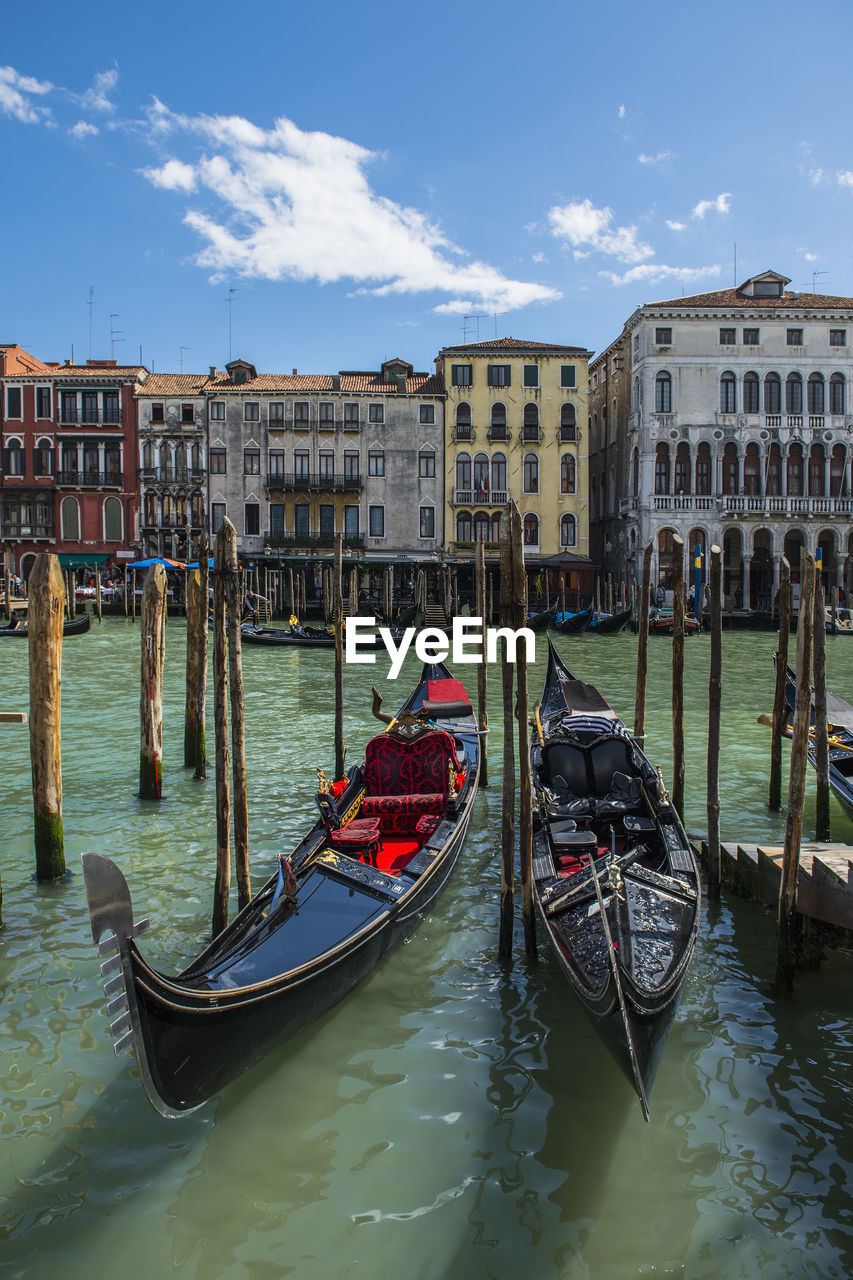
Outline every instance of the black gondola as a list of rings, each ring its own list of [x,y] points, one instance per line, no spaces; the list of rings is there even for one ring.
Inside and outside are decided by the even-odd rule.
[[[91,624],[91,616],[87,611],[78,616],[63,623],[63,637],[83,634],[89,631]],[[28,638],[28,625],[24,623],[17,626],[11,625],[0,628],[0,636],[12,636],[20,638]]]
[[[589,608],[575,612],[566,612],[556,615],[553,629],[565,634],[581,632],[587,629],[592,616],[592,610]]]
[[[553,627],[559,602],[555,602],[547,609],[527,617],[526,626],[534,632],[541,632]]]
[[[593,613],[588,628],[591,633],[598,634],[609,634],[618,633],[626,627],[631,617],[631,610],[627,609],[610,614],[599,612]]]
[[[832,791],[848,815],[853,819],[853,706],[827,691],[827,718],[829,749],[829,783]],[[784,733],[790,735],[796,702],[796,673],[788,666],[786,670]],[[811,724],[808,747],[809,761],[816,768],[813,690],[812,692]]]
[[[288,646],[306,648],[334,648],[334,633],[324,629],[304,627],[299,629],[293,627],[285,628],[262,627],[243,623],[241,627],[241,638],[244,643],[269,646]]]
[[[147,926],[147,920],[135,925],[128,887],[118,866],[99,853],[82,854],[92,934],[100,954],[110,956],[102,966],[117,1052],[133,1047],[147,1096],[158,1113],[173,1118],[197,1108],[288,1037],[300,1031],[337,1003],[369,973],[392,946],[413,931],[453,872],[467,831],[479,779],[480,749],[476,721],[464,687],[441,664],[425,666],[416,688],[396,718],[374,711],[389,726],[368,743],[364,764],[350,769],[347,781],[317,794],[321,817],[255,897],[189,967],[174,978],[157,971],[143,959],[135,939]]]
[[[614,712],[595,688],[574,678],[557,656],[551,641],[544,689],[531,738],[531,761],[535,793],[533,877],[535,897],[548,940],[560,967],[611,1053],[635,1088],[648,1119],[648,1098],[695,945],[699,917],[700,889],[698,863],[662,781]]]

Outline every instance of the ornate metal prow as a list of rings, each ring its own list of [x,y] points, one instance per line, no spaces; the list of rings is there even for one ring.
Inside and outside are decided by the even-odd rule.
[[[391,714],[381,712],[382,697],[375,686],[371,688],[373,693],[372,712],[374,717],[383,722],[390,725],[394,718]]]
[[[82,860],[92,936],[99,955],[108,957],[100,966],[107,1002],[107,1015],[114,1019],[110,1024],[110,1032],[115,1037],[114,1050],[117,1055],[134,1044],[130,1005],[132,980],[125,964],[129,940],[145,932],[150,924],[147,919],[134,923],[131,899],[126,881],[118,867],[108,858],[96,853],[82,853]],[[111,931],[111,937],[102,938],[107,931]]]

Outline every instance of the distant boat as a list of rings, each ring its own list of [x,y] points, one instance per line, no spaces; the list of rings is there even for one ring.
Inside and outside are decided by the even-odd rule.
[[[557,611],[558,605],[556,601],[547,609],[527,617],[526,626],[534,632],[539,632],[544,631],[548,628],[553,626]]]
[[[674,619],[673,610],[656,610],[649,616],[649,635],[672,635],[674,630]],[[691,614],[685,614],[684,623],[684,635],[692,635],[701,632],[701,626],[697,619]]]
[[[610,614],[598,612],[593,614],[589,623],[588,631],[598,634],[618,633],[627,625],[631,617],[631,610],[627,609]]]
[[[63,622],[63,637],[83,634],[90,630],[91,622],[91,615],[86,611],[78,617]],[[12,625],[0,628],[0,636],[6,636],[24,638],[28,638],[28,626],[25,622],[18,626]]]
[[[853,817],[853,707],[838,696],[827,691],[827,719],[829,750],[829,786],[848,816]],[[797,683],[796,674],[790,667],[786,667],[785,705],[783,727],[783,732],[790,737],[796,703]],[[813,690],[812,692],[811,721],[808,748],[809,762],[816,768]]]
[[[585,631],[592,617],[592,610],[589,608],[581,611],[557,613],[552,628],[562,633],[573,633]]]

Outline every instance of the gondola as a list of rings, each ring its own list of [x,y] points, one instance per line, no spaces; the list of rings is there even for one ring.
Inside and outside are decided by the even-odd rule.
[[[586,630],[592,617],[592,610],[588,608],[577,612],[565,612],[556,614],[553,629],[562,633],[577,633]]]
[[[63,637],[83,634],[89,631],[91,624],[91,616],[87,611],[79,616],[63,622]],[[0,628],[0,636],[12,636],[20,638],[28,638],[28,625],[24,623],[18,626],[11,625]]]
[[[529,629],[535,632],[540,632],[544,631],[550,627],[553,627],[559,603],[555,602],[547,609],[532,615],[528,615],[526,625]]]
[[[101,966],[116,1052],[133,1048],[147,1097],[161,1115],[172,1118],[194,1110],[270,1052],[333,1007],[371,971],[391,947],[413,931],[453,872],[466,834],[479,781],[480,749],[476,720],[465,689],[441,664],[425,665],[420,680],[396,718],[381,712],[376,692],[373,711],[388,727],[368,742],[364,762],[329,787],[320,770],[319,819],[247,906],[182,973],[171,977],[150,966],[136,943],[148,921],[135,922],[129,891],[120,869],[98,852],[82,854],[92,936],[106,962]]]
[[[829,783],[832,791],[848,815],[853,819],[853,706],[827,691],[827,718],[829,749]],[[790,736],[796,702],[797,677],[789,665],[786,669],[784,732]],[[814,704],[812,700],[808,753],[812,766],[816,767],[815,739],[813,726],[814,720]]]
[[[672,636],[674,631],[674,618],[671,610],[656,610],[650,615],[649,626],[649,635],[663,635]],[[684,621],[684,636],[698,634],[701,630],[701,626],[698,620],[691,614],[685,614]]]
[[[604,1042],[636,1090],[648,1119],[648,1099],[695,945],[700,907],[700,882],[696,858],[662,780],[598,690],[574,678],[559,659],[550,640],[548,666],[542,700],[535,716],[531,739],[531,761],[535,795],[533,869],[535,899],[548,941],[560,968]]]
[[[627,609],[610,614],[599,612],[593,614],[589,623],[588,630],[595,634],[610,634],[617,633],[625,628],[631,617],[631,610]]]
[[[241,627],[241,638],[244,643],[271,646],[291,646],[305,648],[334,648],[334,633],[323,629],[305,627],[300,630],[293,628],[277,628],[256,626],[244,623]]]

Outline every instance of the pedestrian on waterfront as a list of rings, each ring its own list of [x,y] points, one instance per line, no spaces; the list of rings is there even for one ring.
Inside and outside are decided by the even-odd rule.
[[[662,582],[659,582],[655,598],[657,607],[662,608],[665,602],[665,590]]]

